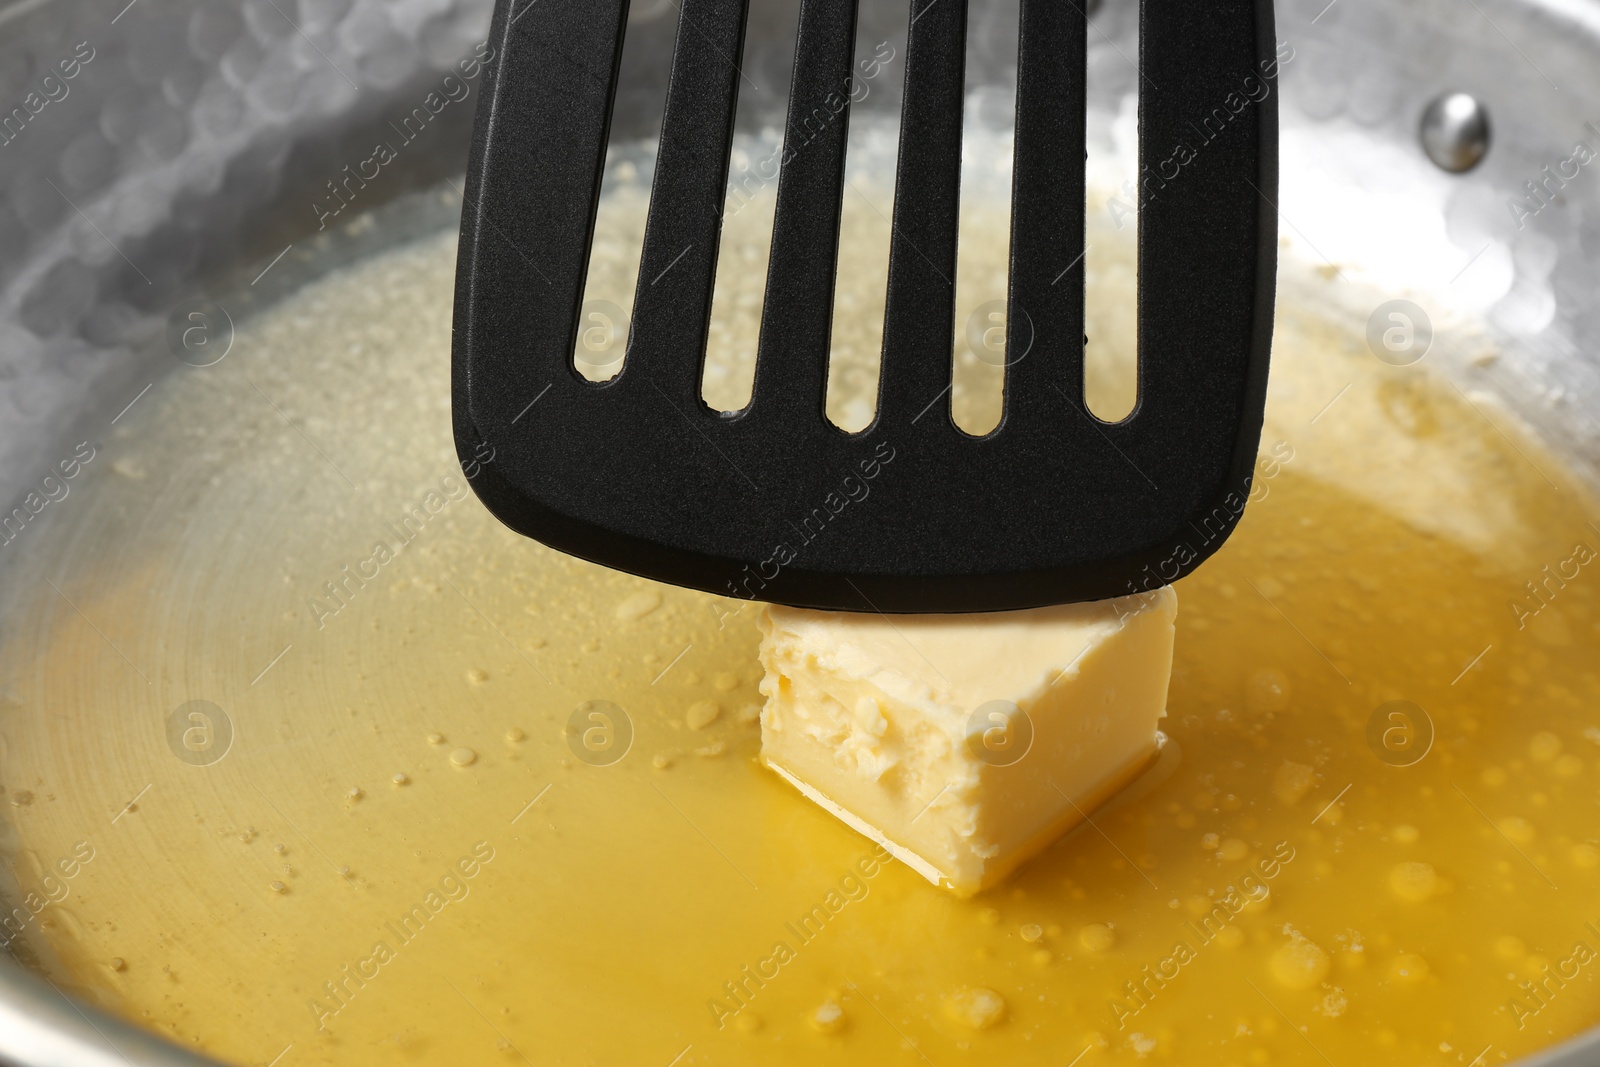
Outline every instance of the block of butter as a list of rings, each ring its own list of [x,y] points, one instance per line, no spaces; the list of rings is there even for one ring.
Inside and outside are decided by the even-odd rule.
[[[1168,588],[1107,601],[991,614],[898,616],[824,612],[769,606],[760,615],[763,762],[811,799],[935,883],[966,896],[993,885],[1076,824],[1150,765],[1158,752],[1172,659],[1177,594]]]

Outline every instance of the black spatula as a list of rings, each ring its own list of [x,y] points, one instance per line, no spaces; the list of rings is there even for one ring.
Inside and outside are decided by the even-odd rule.
[[[699,396],[746,18],[746,0],[682,0],[625,367],[612,381],[591,384],[574,370],[573,359],[628,0],[498,0],[469,171],[459,257],[453,349],[453,410],[458,451],[484,504],[513,529],[575,556],[670,583],[797,606],[894,612],[972,612],[1112,597],[1164,585],[1198,566],[1234,528],[1248,495],[1263,414],[1275,282],[1276,68],[1271,0],[1142,0],[1137,410],[1123,423],[1099,423],[1083,403],[1086,19],[1081,0],[1021,0],[1005,406],[999,427],[980,439],[963,434],[948,415],[952,339],[967,0],[912,0],[877,416],[867,431],[849,435],[823,416],[848,114],[819,125],[806,119],[851,75],[856,0],[802,0],[787,130],[793,145],[782,165],[752,401],[732,416],[711,410]]]

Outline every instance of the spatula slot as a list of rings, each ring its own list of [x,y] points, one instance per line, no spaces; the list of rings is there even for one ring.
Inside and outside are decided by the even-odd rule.
[[[1013,353],[1007,341],[1009,243],[1016,93],[1016,69],[1019,9],[1016,0],[975,4],[968,10],[960,194],[959,244],[956,267],[950,391],[937,407],[965,434],[983,437],[1000,424],[1004,402],[1006,366]]]
[[[650,188],[666,98],[655,88],[665,80],[678,10],[669,0],[637,0],[630,4],[618,68],[611,129],[599,191],[593,239],[581,299],[576,337],[572,354],[574,370],[588,381],[606,381],[618,375],[624,366]]]
[[[1099,117],[1098,128],[1089,128],[1086,137],[1086,235],[1082,279],[1095,293],[1134,292],[1132,301],[1085,300],[1084,401],[1089,413],[1104,423],[1117,423],[1131,415],[1137,403],[1137,298],[1136,294],[1139,160],[1136,148],[1136,107],[1139,78],[1136,55],[1124,54],[1111,41],[1120,35],[1117,20],[1138,20],[1138,8],[1129,4],[1102,4],[1091,14],[1087,42],[1086,88],[1091,122]]]
[[[641,143],[613,140],[607,154],[588,269],[582,292],[577,334],[572,357],[574,370],[588,381],[609,381],[623,370],[645,226],[649,184],[654,164],[654,154],[641,151]]]
[[[825,405],[826,416],[833,425],[852,433],[864,430],[876,415],[884,309],[894,206],[894,180],[899,144],[907,29],[911,14],[907,0],[860,0],[853,69],[828,103],[828,110],[848,105],[849,114],[839,256],[835,281]]]
[[[767,43],[760,53],[745,56],[739,81],[734,139],[722,212],[707,348],[701,382],[701,397],[712,410],[724,413],[742,412],[749,404],[755,375],[756,349],[771,244],[773,215],[783,151],[782,130],[785,121],[800,0],[749,0],[750,23],[765,27],[758,36]]]

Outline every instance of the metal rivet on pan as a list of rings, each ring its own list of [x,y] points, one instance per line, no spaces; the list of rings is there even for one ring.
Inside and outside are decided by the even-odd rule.
[[[1434,99],[1423,112],[1420,125],[1420,138],[1426,154],[1440,168],[1453,173],[1465,172],[1475,166],[1487,152],[1490,141],[1490,124],[1487,109],[1478,99],[1466,93],[1448,92]]]

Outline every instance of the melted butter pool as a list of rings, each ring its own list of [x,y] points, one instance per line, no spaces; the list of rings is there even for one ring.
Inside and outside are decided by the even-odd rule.
[[[227,360],[178,370],[114,426],[94,427],[72,492],[7,545],[0,758],[11,952],[76,993],[227,1062],[283,1064],[637,1063],[644,1064],[987,1063],[1386,1064],[1502,1062],[1600,1021],[1600,741],[1594,510],[1553,461],[1425,369],[1380,365],[1353,328],[1284,306],[1255,500],[1228,547],[1183,586],[1167,729],[1183,753],[1172,775],[1051,848],[1005,886],[965,903],[927,885],[759,767],[754,609],[589,566],[507,532],[482,509],[456,466],[449,433],[448,353],[454,236],[444,233],[337,272],[241,327]]]

